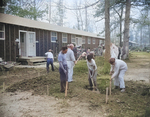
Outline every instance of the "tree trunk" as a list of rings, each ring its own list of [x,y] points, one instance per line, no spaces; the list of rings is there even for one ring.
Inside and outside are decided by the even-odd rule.
[[[140,44],[141,50],[143,47],[143,39],[142,32],[142,28],[141,26],[140,35]]]
[[[105,59],[109,60],[110,56],[110,20],[109,7],[109,0],[105,0],[105,50],[106,48],[105,55]]]
[[[122,22],[123,10],[123,4],[121,4],[121,8],[120,21],[120,47],[122,47]]]
[[[149,43],[149,47],[150,45],[150,33],[149,34],[149,39],[148,37]],[[148,31],[150,32],[150,26],[149,24],[148,27]]]
[[[130,12],[131,4],[131,0],[126,0],[126,9],[125,16],[124,31],[123,46],[123,50],[122,59],[127,59],[129,54],[129,32],[130,18]]]
[[[108,63],[110,56],[110,20],[109,7],[109,3],[110,1],[109,0],[105,0],[105,61],[103,71],[104,75],[105,74],[109,73],[110,69],[110,64]]]

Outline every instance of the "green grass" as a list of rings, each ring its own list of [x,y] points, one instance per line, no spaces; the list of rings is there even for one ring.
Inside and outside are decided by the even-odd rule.
[[[149,114],[150,108],[150,93],[148,89],[150,89],[150,85],[146,85],[136,82],[131,81],[129,82],[126,81],[126,92],[124,93],[120,93],[119,89],[114,89],[112,90],[112,94],[113,95],[109,96],[109,100],[108,104],[105,104],[105,95],[106,89],[109,85],[109,81],[110,75],[106,74],[105,75],[102,71],[104,64],[104,58],[102,57],[96,57],[95,60],[98,67],[98,74],[97,79],[98,89],[100,90],[101,94],[94,92],[89,89],[88,76],[88,71],[86,61],[84,60],[79,61],[77,65],[74,68],[74,73],[73,78],[75,81],[71,83],[69,83],[69,87],[68,94],[66,98],[69,99],[74,99],[74,98],[81,102],[85,102],[90,104],[89,108],[89,112],[91,110],[96,110],[99,108],[103,108],[104,112],[105,113],[106,113],[111,117],[149,117],[150,113]],[[49,74],[34,78],[26,80],[21,81],[9,86],[6,91],[13,91],[20,90],[24,91],[33,89],[34,93],[34,94],[45,95],[47,91],[47,85],[49,85],[49,94],[54,97],[63,99],[65,98],[64,93],[60,93],[60,84],[59,73],[60,72],[56,71],[54,72],[50,72]],[[126,61],[129,64],[137,64],[135,60],[137,59],[146,58],[146,59],[150,57],[149,53],[139,52],[134,52],[130,54],[130,59]],[[61,108],[65,108],[70,106],[66,101],[62,101],[64,102],[61,102]],[[16,73],[18,72],[17,70]]]

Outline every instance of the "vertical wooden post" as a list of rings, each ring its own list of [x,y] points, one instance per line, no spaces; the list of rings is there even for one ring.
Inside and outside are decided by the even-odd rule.
[[[111,77],[110,79],[110,85],[109,89],[110,87],[109,91],[109,95],[111,95]]]
[[[49,97],[49,86],[47,84],[47,94]]]
[[[5,82],[3,82],[3,91],[5,91]]]
[[[67,96],[67,92],[68,86],[68,81],[66,81],[66,85],[65,94],[65,98]]]
[[[108,102],[108,86],[106,89],[106,105]]]

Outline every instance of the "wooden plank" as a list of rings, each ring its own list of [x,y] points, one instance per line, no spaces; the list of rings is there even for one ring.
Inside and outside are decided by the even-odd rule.
[[[16,26],[14,24],[14,60],[16,63],[16,44],[15,39],[16,41],[15,35],[16,37],[16,32],[15,28]]]
[[[47,33],[47,52],[49,50],[48,45],[48,30]]]
[[[39,32],[39,57],[41,55],[40,52],[40,29]]]
[[[4,61],[6,61],[6,49],[5,46],[6,47],[5,43],[6,37],[6,23],[5,26],[5,35],[4,46]]]
[[[45,45],[44,47],[45,42],[44,44],[45,40],[44,35],[44,29],[43,31],[43,51],[42,55],[44,55],[45,51]]]
[[[11,61],[11,35],[10,24],[9,27],[9,61]]]

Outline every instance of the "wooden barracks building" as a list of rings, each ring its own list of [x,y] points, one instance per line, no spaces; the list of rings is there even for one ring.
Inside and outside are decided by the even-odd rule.
[[[59,26],[32,20],[16,16],[5,14],[0,13],[0,57],[6,61],[16,61],[16,57],[20,55],[22,57],[26,57],[33,56],[31,57],[40,56],[44,56],[45,52],[46,52],[50,49],[52,49],[54,53],[55,54],[59,52],[62,46],[64,46],[68,44],[69,43],[74,43],[78,46],[81,46],[86,49],[88,48],[92,49],[98,47],[100,43],[104,43],[104,38],[99,37],[95,34],[87,32]]]

